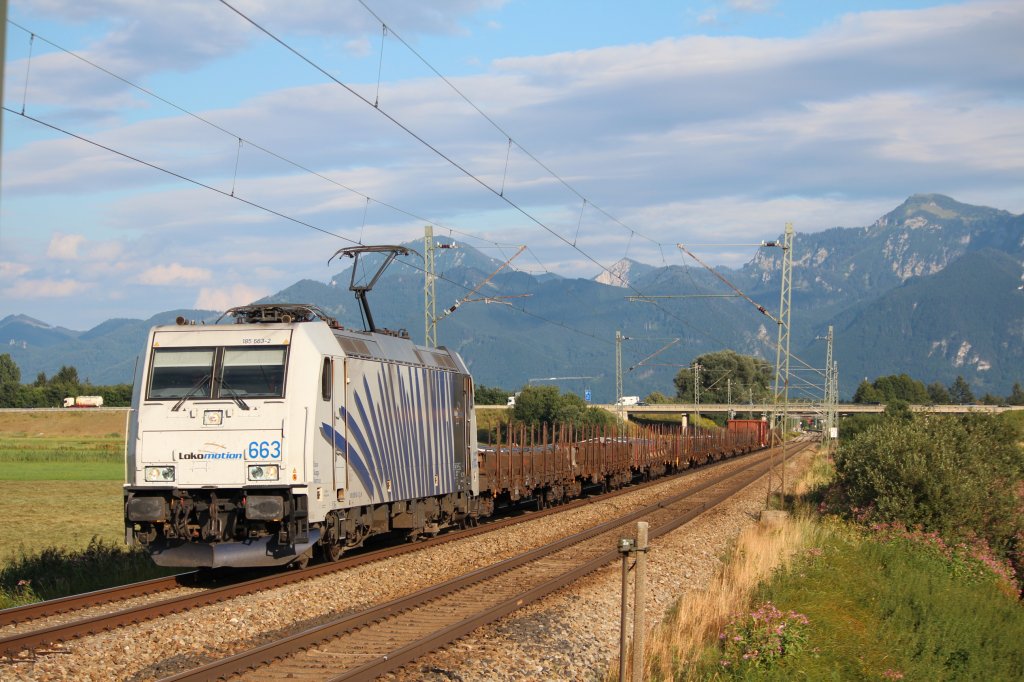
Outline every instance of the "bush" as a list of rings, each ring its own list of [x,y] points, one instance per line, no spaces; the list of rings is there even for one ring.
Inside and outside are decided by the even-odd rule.
[[[558,388],[553,386],[530,386],[523,389],[517,398],[513,413],[515,420],[529,425],[552,424],[609,425],[616,423],[612,414],[600,408],[592,408],[580,397],[572,393],[560,394]]]
[[[1024,474],[1024,454],[1015,442],[1012,428],[1003,421],[986,415],[955,417],[920,415],[908,420],[890,418],[870,427],[840,446],[835,458],[839,501],[851,508],[860,520],[887,523],[902,523],[937,532],[948,540],[966,540],[975,536],[985,539],[1001,557],[1011,556],[1015,535],[1024,525],[1016,492]]]
[[[753,611],[736,618],[718,635],[722,648],[721,666],[731,674],[740,676],[752,669],[767,669],[784,656],[799,651],[806,641],[805,627],[809,622],[805,615],[792,611],[784,614],[770,602],[766,602]]]
[[[48,548],[34,554],[25,554],[0,569],[0,604],[11,606],[43,599],[52,599],[173,574],[179,571],[156,566],[144,550],[137,547],[129,548],[119,544],[105,542],[94,537],[85,550],[70,550],[62,548]]]

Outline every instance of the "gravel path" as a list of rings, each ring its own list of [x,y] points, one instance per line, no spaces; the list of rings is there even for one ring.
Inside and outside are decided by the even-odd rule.
[[[718,473],[701,468],[688,476],[575,510],[401,557],[171,616],[156,623],[145,623],[67,643],[59,653],[44,654],[33,660],[0,665],[0,680],[51,681],[154,680],[252,647],[358,609],[395,598],[484,565],[488,565],[647,504],[670,491],[681,491]],[[585,680],[602,678],[618,647],[619,566],[598,571],[581,582],[459,642],[385,678],[391,680]],[[649,554],[647,623],[653,625],[669,605],[685,591],[705,587],[721,565],[720,556],[745,525],[755,522],[765,498],[763,479],[723,506],[710,511],[686,526],[654,542]],[[805,457],[797,457],[790,464],[797,467]]]

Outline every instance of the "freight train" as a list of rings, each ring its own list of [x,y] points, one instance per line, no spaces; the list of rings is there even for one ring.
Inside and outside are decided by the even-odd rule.
[[[580,495],[584,485],[621,486],[637,476],[654,476],[764,446],[764,437],[757,429],[665,431],[624,438],[605,430],[576,431],[566,427],[487,445],[478,445],[472,379],[463,359],[453,350],[415,345],[404,332],[376,328],[365,295],[390,261],[408,250],[391,246],[348,249],[338,252],[353,259],[353,279],[359,257],[369,252],[389,254],[369,286],[350,285],[362,307],[367,330],[346,329],[312,305],[273,304],[244,306],[227,311],[235,324],[195,325],[179,318],[177,325],[157,326],[149,332],[141,380],[136,386],[126,448],[125,523],[127,543],[144,545],[158,566],[201,568],[304,565],[314,553],[331,561],[375,534],[399,531],[414,539],[456,525],[472,525],[502,506],[533,498],[543,505]]]

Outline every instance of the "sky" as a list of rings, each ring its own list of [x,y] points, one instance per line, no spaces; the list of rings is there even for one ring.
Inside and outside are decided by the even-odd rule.
[[[350,245],[421,241],[425,224],[503,261],[527,244],[513,268],[591,278],[624,257],[655,265],[692,265],[675,245],[683,243],[712,263],[737,267],[751,258],[759,241],[775,239],[790,221],[798,233],[869,225],[915,193],[938,192],[968,203],[1024,213],[1024,1],[701,0],[697,1],[397,0],[182,0],[172,3],[149,0],[9,0],[0,176],[0,315],[25,314],[54,325],[85,331],[109,318],[143,318],[178,308],[223,310],[276,292],[301,279],[328,281],[340,268],[329,256]]]

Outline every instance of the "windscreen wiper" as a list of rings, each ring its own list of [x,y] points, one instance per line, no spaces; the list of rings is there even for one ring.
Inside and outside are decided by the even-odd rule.
[[[211,380],[212,376],[211,374],[206,374],[198,380],[188,392],[183,396],[179,400],[171,409],[171,411],[178,411],[186,401],[199,391],[205,384]]]
[[[221,397],[223,397],[223,389],[226,389],[232,392],[231,398],[235,401],[239,408],[243,410],[248,411],[250,408],[244,400],[236,393],[234,388],[232,387],[221,377],[220,381],[221,389]]]

